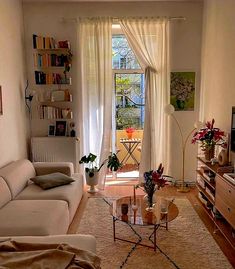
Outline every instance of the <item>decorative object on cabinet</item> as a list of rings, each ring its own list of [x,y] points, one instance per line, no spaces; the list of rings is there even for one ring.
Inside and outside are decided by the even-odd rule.
[[[67,122],[65,121],[56,121],[56,125],[55,136],[66,136],[67,124]]]
[[[225,137],[225,133],[218,128],[214,127],[215,120],[213,118],[212,121],[207,121],[205,125],[205,127],[201,128],[196,132],[195,133],[193,137],[192,142],[194,144],[197,142],[199,142],[202,149],[203,152],[204,150],[206,160],[209,161],[214,158],[215,146],[215,145],[219,145],[226,148],[227,144],[224,138]]]
[[[55,125],[49,124],[48,127],[48,136],[55,136]]]
[[[0,115],[3,115],[3,111],[2,102],[2,89],[0,85]]]
[[[213,165],[205,160],[207,159],[202,157],[198,157],[199,164],[199,168],[197,170],[197,178],[196,185],[199,192],[198,196],[199,200],[203,203],[203,207],[208,215],[215,224],[218,230],[220,231],[230,244],[235,251],[235,239],[232,235],[232,231],[235,227],[235,188],[235,184],[228,180],[226,174],[222,174],[226,171],[230,171],[233,172],[233,166],[219,166],[218,163]]]
[[[218,157],[218,161],[219,165],[223,166],[227,165],[229,160],[228,159],[228,151],[226,149],[222,149],[219,154]]]
[[[167,115],[171,116],[177,125],[180,133],[181,138],[181,142],[182,166],[182,182],[181,187],[176,191],[183,192],[188,192],[189,190],[190,189],[186,186],[185,185],[184,180],[185,182],[185,152],[188,140],[193,132],[198,128],[200,128],[202,125],[201,121],[195,122],[194,127],[188,134],[186,138],[184,138],[182,130],[180,125],[177,119],[174,115],[175,109],[173,105],[169,104],[167,105],[166,105],[164,110]]]

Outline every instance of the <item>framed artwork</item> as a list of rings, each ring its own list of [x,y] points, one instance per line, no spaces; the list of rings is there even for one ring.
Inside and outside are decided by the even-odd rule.
[[[55,136],[55,125],[50,124],[48,127],[48,136]]]
[[[56,121],[55,136],[66,136],[67,122],[65,121]]]
[[[170,101],[173,106],[174,106],[176,111],[193,111],[194,109],[195,89],[195,72],[171,72],[170,93]]]
[[[0,115],[3,115],[3,111],[2,102],[2,90],[0,85]]]

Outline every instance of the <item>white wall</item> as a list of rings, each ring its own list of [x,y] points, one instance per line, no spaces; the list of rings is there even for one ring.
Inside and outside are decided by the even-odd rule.
[[[36,88],[34,85],[33,71],[32,46],[32,33],[44,35],[49,35],[59,39],[69,39],[72,45],[72,49],[75,54],[76,50],[76,23],[70,23],[64,24],[60,22],[61,17],[71,18],[75,18],[79,16],[103,16],[107,15],[116,17],[121,16],[185,16],[187,21],[175,21],[171,23],[171,66],[174,71],[197,71],[197,84],[195,106],[195,111],[191,112],[177,112],[176,116],[179,120],[185,135],[192,129],[194,121],[198,118],[199,102],[199,93],[201,44],[202,10],[203,6],[202,2],[143,2],[135,3],[131,2],[107,3],[59,3],[55,4],[51,3],[24,3],[25,32],[25,36],[27,52],[27,63],[29,79],[32,87]],[[171,154],[172,160],[172,175],[179,178],[181,174],[181,156],[180,139],[177,127],[173,124],[173,149]],[[188,147],[186,165],[186,177],[191,180],[195,180],[196,154],[196,147],[189,144]],[[46,135],[48,122],[40,120],[34,122],[34,135]],[[77,74],[73,67],[72,74],[73,78],[77,77]],[[76,54],[72,60],[76,65]],[[73,86],[73,92],[76,87],[76,82]]]
[[[10,161],[19,159],[27,156],[26,143],[27,130],[26,115],[26,110],[24,102],[24,88],[25,84],[23,48],[24,45],[23,40],[23,35],[22,6],[21,1],[15,0],[0,0],[0,34],[1,32],[0,41],[0,85],[2,86],[3,110],[3,114],[0,118],[0,167],[10,162]]]
[[[232,106],[235,106],[235,15],[235,0],[207,0],[205,3],[205,9],[203,27],[203,39],[202,62],[202,97],[203,99],[201,113],[202,119],[207,120],[215,119],[216,126],[227,132],[230,132],[231,124],[231,116]]]

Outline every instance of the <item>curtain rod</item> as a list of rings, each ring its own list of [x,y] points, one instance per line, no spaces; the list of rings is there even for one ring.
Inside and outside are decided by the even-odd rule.
[[[62,17],[61,19],[60,17],[60,22],[65,23],[76,23],[80,20],[77,18],[70,18]],[[177,16],[175,17],[171,16],[167,18],[171,21],[180,20],[184,20],[185,22],[186,18],[186,17],[181,16]],[[121,18],[122,18],[124,17],[119,18],[117,17],[112,17],[113,23],[118,23]],[[162,18],[159,16],[155,17],[142,17],[144,18],[148,18],[153,19]],[[93,19],[96,17],[80,17],[83,18],[89,19]],[[136,18],[134,17],[129,17],[132,18]],[[135,17],[138,18],[142,18],[140,17]]]

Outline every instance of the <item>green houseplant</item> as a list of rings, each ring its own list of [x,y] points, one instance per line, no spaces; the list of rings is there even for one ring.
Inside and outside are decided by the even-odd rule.
[[[96,161],[97,157],[95,154],[91,153],[89,153],[86,157],[86,155],[81,158],[79,162],[79,164],[84,164],[86,165],[85,169],[87,186],[88,184],[90,187],[91,188],[87,191],[90,192],[96,192],[95,187],[98,183],[98,174],[102,167],[107,163],[107,168],[108,168],[112,171],[117,171],[121,166],[121,164],[116,154],[115,153],[111,153],[108,157],[108,158],[103,161],[99,167],[96,165]]]

